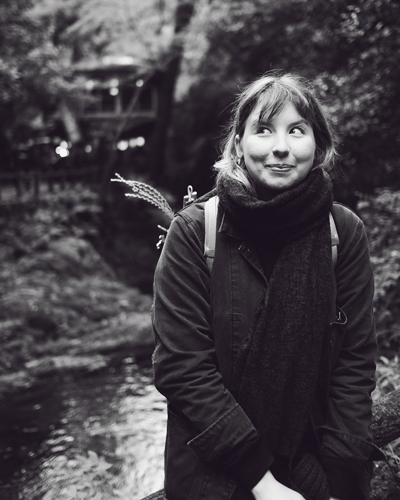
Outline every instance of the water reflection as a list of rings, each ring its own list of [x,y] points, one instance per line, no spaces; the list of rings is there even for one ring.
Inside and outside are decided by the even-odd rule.
[[[151,368],[138,368],[133,359],[127,358],[123,363],[95,376],[65,379],[45,384],[38,392],[21,395],[0,410],[0,431],[1,435],[0,454],[0,498],[6,500],[49,500],[62,498],[63,492],[74,491],[74,487],[78,487],[76,498],[85,498],[86,492],[84,482],[90,475],[89,449],[101,457],[96,478],[99,488],[98,498],[139,499],[163,486],[163,450],[165,437],[166,409],[165,401],[152,386]]]

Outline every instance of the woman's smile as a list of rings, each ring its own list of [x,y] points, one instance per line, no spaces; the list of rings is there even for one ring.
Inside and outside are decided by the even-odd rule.
[[[293,167],[294,169],[294,166],[293,165],[283,164],[267,164],[266,167],[267,168],[271,169],[273,172],[277,172],[279,174],[283,173],[290,172]]]
[[[249,175],[255,184],[259,195],[266,199],[270,199],[280,192],[293,188],[305,178],[313,167],[315,151],[315,140],[313,130],[309,123],[302,117],[292,103],[287,103],[281,112],[266,121],[260,115],[262,108],[262,102],[260,102],[249,116],[242,137],[236,136],[236,147],[237,155],[244,158],[244,162]]]

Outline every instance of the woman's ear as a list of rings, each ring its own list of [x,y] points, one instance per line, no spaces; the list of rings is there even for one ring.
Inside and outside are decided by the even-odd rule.
[[[240,138],[238,134],[236,134],[235,139],[235,148],[237,157],[240,159],[243,157],[243,153],[240,142]]]

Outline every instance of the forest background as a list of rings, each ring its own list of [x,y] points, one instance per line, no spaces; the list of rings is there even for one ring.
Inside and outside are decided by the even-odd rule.
[[[85,99],[81,82],[74,71],[75,64],[111,55],[131,56],[151,73],[158,72],[162,75],[160,116],[148,152],[148,170],[139,177],[161,190],[176,209],[189,183],[202,195],[213,186],[212,166],[219,154],[219,145],[234,96],[242,86],[269,69],[281,69],[299,74],[312,81],[338,136],[339,162],[335,183],[335,197],[353,208],[363,219],[367,228],[376,280],[375,306],[380,350],[377,396],[400,387],[400,370],[397,357],[400,344],[400,60],[400,3],[395,0],[112,0],[3,0],[0,6],[0,145],[2,170],[12,170],[14,149],[48,121],[64,102],[72,109]],[[117,158],[111,154],[104,166],[105,194],[85,187],[68,189],[34,200],[30,197],[0,202],[1,304],[1,337],[5,348],[0,356],[0,371],[14,389],[51,365],[59,342],[65,354],[83,335],[86,344],[113,326],[113,337],[119,345],[129,345],[127,325],[140,324],[140,332],[148,332],[147,313],[153,272],[158,256],[154,247],[158,234],[156,224],[166,222],[159,213],[142,202],[126,201],[122,187],[107,183],[118,170]],[[389,494],[399,487],[398,447],[391,448],[393,466]],[[18,369],[19,378],[8,377]]]

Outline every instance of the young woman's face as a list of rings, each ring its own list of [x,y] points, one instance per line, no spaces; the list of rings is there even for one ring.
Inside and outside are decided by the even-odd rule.
[[[244,158],[245,165],[248,173],[254,182],[260,197],[266,199],[270,199],[279,193],[290,189],[296,186],[308,175],[313,165],[316,146],[313,130],[309,123],[299,114],[295,106],[289,102],[285,106],[280,113],[275,115],[268,121],[259,120],[262,103],[257,104],[247,119],[242,139],[237,134],[235,141],[237,155]]]

